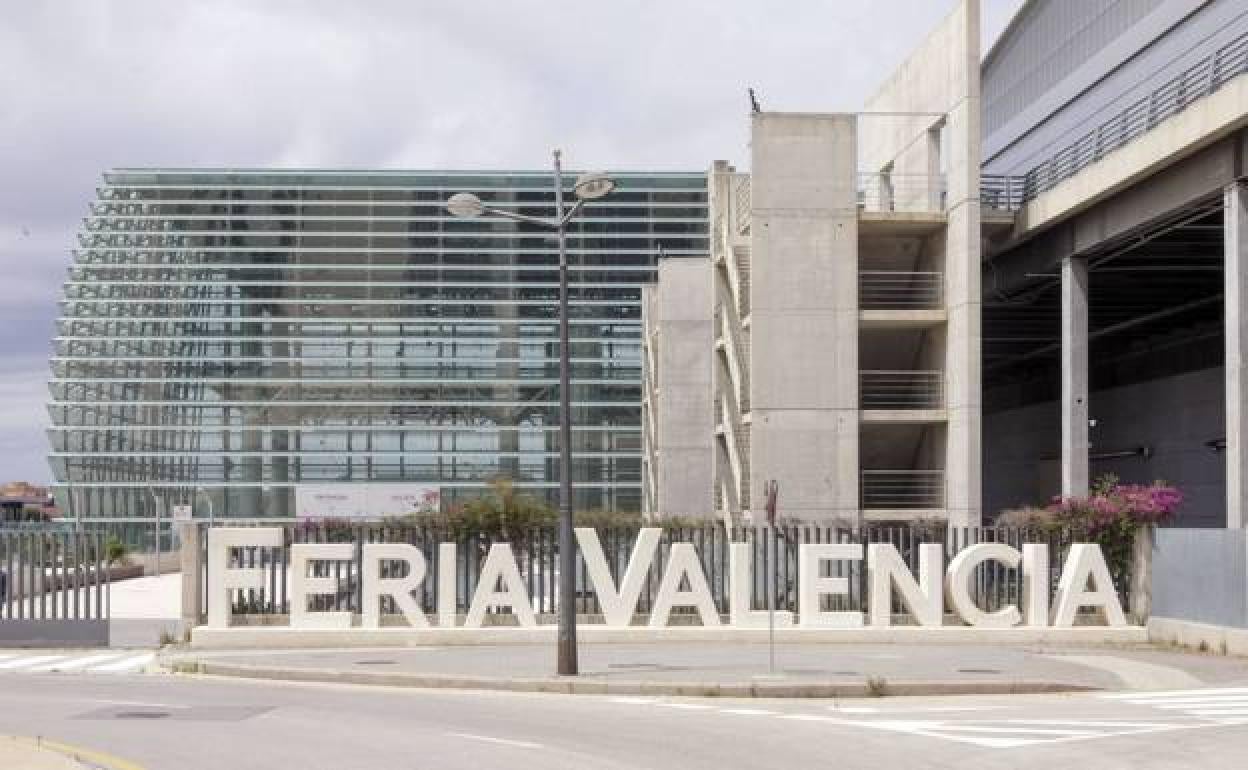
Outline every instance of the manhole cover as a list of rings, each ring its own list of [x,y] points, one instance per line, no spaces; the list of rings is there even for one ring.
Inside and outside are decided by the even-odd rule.
[[[356,661],[356,665],[394,665],[398,662],[394,660],[362,660]]]
[[[972,668],[962,668],[956,670],[960,673],[975,674],[1000,674],[1001,670]]]
[[[114,719],[144,720],[163,719],[171,716],[170,712],[154,711],[123,711],[115,713]]]

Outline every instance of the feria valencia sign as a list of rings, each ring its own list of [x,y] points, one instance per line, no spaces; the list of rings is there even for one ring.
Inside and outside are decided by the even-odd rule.
[[[1096,544],[1071,545],[1054,597],[1050,602],[1048,546],[1025,543],[1020,550],[1002,543],[980,543],[959,551],[945,570],[942,544],[920,544],[918,576],[913,575],[892,544],[800,544],[798,555],[798,612],[776,611],[775,625],[820,629],[848,629],[891,624],[890,598],[896,594],[919,626],[940,626],[947,606],[968,625],[983,628],[1071,626],[1079,609],[1098,608],[1110,626],[1127,625],[1101,550]],[[429,576],[426,561],[419,547],[399,543],[363,543],[362,548],[362,628],[381,628],[381,599],[389,596],[413,628],[429,628],[431,623],[413,594]],[[630,626],[645,582],[658,553],[661,529],[642,528],[620,582],[612,578],[596,530],[578,527],[576,537],[607,627]],[[283,547],[283,531],[278,528],[210,528],[208,627],[229,627],[232,591],[265,588],[265,573],[258,569],[231,565],[230,550],[242,547]],[[336,578],[312,575],[313,563],[354,560],[356,543],[291,544],[289,558],[290,627],[308,629],[350,629],[355,621],[350,611],[310,611],[308,599],[337,591]],[[649,627],[666,627],[674,607],[694,608],[704,626],[723,626],[694,545],[673,543],[649,615]],[[529,595],[509,543],[494,543],[484,561],[463,627],[480,628],[488,611],[509,608],[521,626],[537,626]],[[976,568],[988,561],[1023,570],[1023,589],[1019,604],[989,613],[977,606],[970,590]],[[768,613],[750,608],[752,580],[749,543],[733,543],[729,551],[730,628],[767,627]],[[868,613],[823,610],[822,597],[847,594],[848,579],[822,575],[828,562],[856,562],[866,560]],[[436,591],[438,628],[457,626],[456,543],[440,543]],[[406,562],[402,576],[382,576],[381,563]]]

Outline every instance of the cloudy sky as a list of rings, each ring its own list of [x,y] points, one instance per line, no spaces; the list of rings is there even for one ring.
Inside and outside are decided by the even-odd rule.
[[[766,110],[855,111],[882,78],[953,5],[952,0],[550,0],[217,0],[26,0],[6,4],[0,35],[0,348],[0,478],[46,482],[46,360],[69,249],[102,169],[126,166],[460,168],[545,168],[552,144],[561,146],[573,167],[700,169],[719,157],[744,165],[749,86],[755,86]],[[1022,0],[983,0],[985,51]]]

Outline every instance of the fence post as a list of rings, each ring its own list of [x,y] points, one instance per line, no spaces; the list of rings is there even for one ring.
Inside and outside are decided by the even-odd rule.
[[[179,522],[181,581],[181,619],[192,627],[199,625],[203,607],[200,606],[202,591],[201,580],[203,575],[199,565],[201,529],[199,523],[194,521]]]
[[[1155,537],[1155,528],[1151,524],[1138,529],[1133,538],[1128,597],[1129,607],[1129,617],[1133,623],[1145,625],[1151,613],[1152,576],[1152,566]]]

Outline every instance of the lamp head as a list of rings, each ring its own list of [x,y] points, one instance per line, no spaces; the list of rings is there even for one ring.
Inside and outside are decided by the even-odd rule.
[[[465,218],[471,218],[480,216],[484,213],[485,207],[481,200],[473,193],[461,192],[453,195],[447,200],[446,207],[449,213],[456,217]]]
[[[607,195],[615,189],[616,181],[602,172],[592,172],[581,175],[575,182],[574,191],[578,198],[586,201],[599,199]]]

